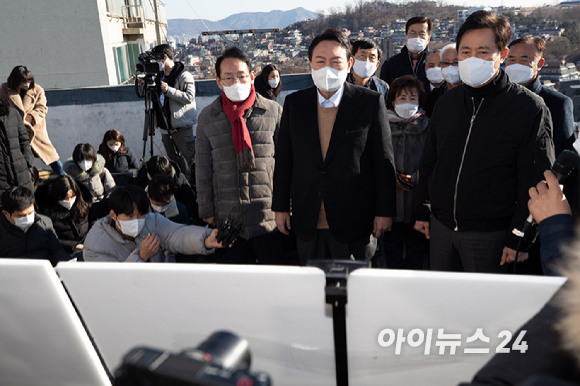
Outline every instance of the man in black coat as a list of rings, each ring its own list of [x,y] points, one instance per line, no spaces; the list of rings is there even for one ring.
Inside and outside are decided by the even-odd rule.
[[[391,57],[384,62],[381,68],[380,78],[390,85],[395,79],[404,75],[412,75],[422,81],[427,94],[430,89],[430,83],[426,76],[425,64],[428,53],[428,46],[433,28],[433,24],[431,20],[426,17],[420,16],[410,18],[407,22],[405,29],[405,44],[400,53]]]
[[[374,75],[379,65],[380,59],[382,52],[381,48],[371,39],[360,39],[356,40],[351,40],[352,50],[352,54],[354,58],[354,63],[351,71],[347,77],[347,82],[354,84],[379,92],[383,96],[386,102],[389,90],[389,86],[385,82]]]
[[[543,56],[546,48],[546,42],[541,37],[532,37],[529,36],[513,40],[509,45],[510,51],[506,63],[506,72],[512,82],[520,84],[541,97],[549,109],[551,113],[553,124],[553,138],[556,156],[566,149],[566,142],[573,135],[574,127],[573,102],[570,98],[541,84],[539,73],[544,64],[544,60]]]
[[[44,216],[35,213],[33,192],[24,187],[13,187],[3,193],[1,197],[2,209],[2,216],[0,216],[0,244],[2,248],[1,256],[7,258],[42,259],[49,260],[54,267],[58,262],[68,260],[72,257],[65,251],[55,235],[50,219]]]
[[[291,227],[295,231],[299,256],[302,262],[314,258],[347,259],[352,255],[357,259],[370,259],[376,250],[376,240],[370,237],[372,232],[377,237],[390,228],[396,211],[395,198],[395,176],[391,135],[383,96],[373,91],[344,82],[352,65],[351,46],[341,31],[328,29],[314,39],[309,48],[309,58],[315,87],[299,91],[286,97],[277,145],[272,210],[276,212],[276,226],[285,235]]]
[[[419,194],[415,228],[430,238],[430,257],[431,269],[444,271],[463,270],[473,272],[506,272],[508,263],[514,261],[519,239],[515,234],[522,228],[528,215],[528,190],[543,178],[543,171],[550,169],[554,158],[551,121],[549,110],[540,98],[526,89],[509,81],[507,75],[499,67],[508,54],[507,44],[511,33],[509,22],[490,12],[479,11],[472,14],[458,31],[457,42],[460,75],[464,84],[449,91],[439,98],[430,121],[429,135],[419,173]],[[525,260],[528,254],[519,252],[518,262]]]
[[[24,125],[21,117],[17,110],[0,101],[0,194],[14,186],[24,186],[33,191],[34,187],[32,180],[32,176],[30,171],[34,164],[34,156],[31,149],[29,136]]]

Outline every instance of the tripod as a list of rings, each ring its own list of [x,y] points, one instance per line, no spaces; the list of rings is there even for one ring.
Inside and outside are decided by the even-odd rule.
[[[167,131],[169,137],[174,146],[175,151],[179,160],[184,160],[184,159],[178,146],[176,146],[160,101],[160,97],[153,78],[150,76],[146,76],[144,93],[140,93],[137,88],[138,86],[138,80],[136,80],[135,87],[136,87],[138,96],[144,98],[145,108],[145,114],[143,134],[143,153],[141,161],[144,164],[148,138],[150,141],[150,158],[154,156],[153,137],[155,133],[156,123],[156,118],[159,127]]]

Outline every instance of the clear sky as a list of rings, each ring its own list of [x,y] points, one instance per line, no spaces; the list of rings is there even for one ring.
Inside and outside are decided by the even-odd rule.
[[[215,21],[223,19],[235,13],[248,12],[268,12],[272,10],[288,10],[300,7],[313,11],[324,10],[326,14],[331,7],[342,9],[346,3],[354,3],[354,1],[330,0],[301,0],[283,1],[261,0],[190,0],[161,0],[165,5],[166,14],[168,19],[179,18],[195,19],[200,18]],[[550,5],[560,3],[556,0],[503,0],[504,6],[537,6],[545,4]],[[502,0],[452,0],[447,2],[451,4],[465,5],[466,7],[475,6],[480,6],[484,3],[490,6],[501,6]]]

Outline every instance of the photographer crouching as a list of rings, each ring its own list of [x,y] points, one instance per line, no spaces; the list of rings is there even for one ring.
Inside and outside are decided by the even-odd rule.
[[[163,69],[155,79],[155,84],[160,97],[160,101],[172,138],[164,128],[160,127],[163,142],[168,158],[180,165],[176,148],[176,145],[186,161],[187,169],[184,172],[189,180],[191,176],[191,167],[194,161],[195,141],[195,127],[197,123],[197,114],[195,98],[195,87],[193,75],[186,70],[183,63],[174,61],[175,54],[173,48],[167,44],[162,44],[153,48],[152,52],[156,54],[163,54],[163,58],[156,61],[163,64]],[[157,121],[162,123],[162,119],[158,117]]]

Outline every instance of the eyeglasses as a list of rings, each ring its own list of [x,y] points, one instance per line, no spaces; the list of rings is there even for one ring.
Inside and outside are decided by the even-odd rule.
[[[452,65],[454,66],[458,66],[458,61],[453,61],[455,62],[441,62],[441,67],[444,68]]]
[[[415,31],[411,31],[407,33],[407,35],[413,38],[417,37],[418,36],[423,39],[425,39],[427,37],[427,33],[423,31],[422,31],[418,33]]]
[[[249,81],[250,75],[238,75],[240,76],[231,77],[233,76],[228,76],[221,78],[221,83],[222,83],[227,86],[229,85],[233,85],[236,81],[239,83],[246,83]]]

